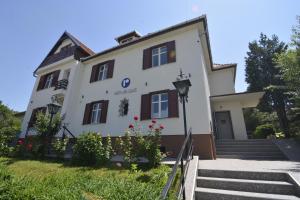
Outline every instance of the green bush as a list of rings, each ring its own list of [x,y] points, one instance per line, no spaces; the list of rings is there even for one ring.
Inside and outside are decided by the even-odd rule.
[[[264,139],[268,137],[266,136],[272,135],[276,134],[275,133],[274,129],[272,125],[273,124],[264,124],[266,125],[261,125],[256,127],[253,137],[257,139]]]
[[[52,144],[54,150],[56,154],[57,158],[62,159],[64,158],[64,154],[66,150],[69,139],[67,138],[64,139],[56,138]]]
[[[93,132],[88,132],[90,133],[85,133],[79,136],[74,146],[73,147],[73,161],[78,164],[85,165],[101,165],[105,164],[109,160],[110,156],[106,156],[109,154],[107,153],[106,152],[106,145],[103,144],[101,135]]]

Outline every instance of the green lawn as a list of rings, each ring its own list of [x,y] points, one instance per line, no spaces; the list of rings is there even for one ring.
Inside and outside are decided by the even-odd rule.
[[[48,161],[17,160],[9,158],[0,158],[0,200],[5,199],[31,199],[35,199],[39,200],[44,199],[71,200],[75,199],[100,200],[133,200],[137,199],[144,200],[153,200],[158,198],[161,191],[168,178],[168,173],[172,170],[167,166],[161,166],[155,169],[143,171],[133,172],[116,166],[99,168],[75,167],[68,166],[61,163],[56,163]]]

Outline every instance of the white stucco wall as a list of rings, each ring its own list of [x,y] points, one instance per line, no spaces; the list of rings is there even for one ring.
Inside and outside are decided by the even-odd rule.
[[[22,128],[23,132],[25,131],[33,108],[44,106],[51,102],[51,96],[58,92],[52,88],[36,91],[40,76],[44,74],[57,69],[61,69],[59,80],[62,78],[64,69],[71,69],[68,88],[65,92],[65,100],[62,109],[62,114],[66,113],[65,123],[68,123],[68,127],[76,136],[87,131],[95,131],[100,132],[104,135],[109,134],[113,136],[123,135],[124,131],[133,120],[134,115],[140,116],[141,99],[141,95],[155,91],[167,89],[174,89],[172,82],[175,81],[181,68],[185,74],[191,74],[190,78],[192,85],[189,94],[189,100],[187,106],[187,118],[188,126],[193,128],[193,134],[206,134],[211,132],[210,124],[211,120],[211,112],[209,99],[210,93],[210,85],[208,73],[203,58],[202,46],[199,43],[199,36],[197,24],[173,31],[115,51],[93,59],[84,63],[76,61],[71,57],[50,65],[38,71],[38,75],[30,100],[23,124]],[[176,44],[176,62],[145,70],[142,69],[143,57],[143,50],[152,46],[174,40]],[[107,119],[106,124],[82,125],[85,106],[86,104],[98,100],[109,100]],[[115,59],[114,71],[112,79],[90,83],[91,70],[93,65],[112,59]],[[179,102],[179,118],[171,118],[159,119],[157,123],[165,125],[163,135],[183,135],[183,121],[182,106]],[[125,78],[130,78],[131,83],[128,89],[136,89],[136,92],[128,94],[115,94],[115,92],[124,90],[121,86],[121,81]],[[118,112],[120,101],[125,98],[129,99],[129,111],[127,116],[120,117]],[[142,123],[146,128],[151,121],[143,121]]]
[[[232,101],[230,102],[216,102],[212,104],[213,110],[216,111],[230,111],[231,118],[233,129],[234,135],[234,139],[241,140],[247,139],[247,135],[246,128],[244,120],[243,110],[242,109],[242,105],[237,101]]]
[[[234,93],[235,91],[235,89],[234,84],[235,86],[234,79],[234,72],[233,68],[228,68],[230,69],[225,69],[214,71],[209,74],[209,80],[211,92],[211,96],[218,95]]]

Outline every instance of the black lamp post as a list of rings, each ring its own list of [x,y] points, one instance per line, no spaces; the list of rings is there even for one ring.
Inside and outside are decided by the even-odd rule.
[[[191,83],[189,79],[183,79],[183,75],[181,70],[179,77],[182,78],[172,83],[175,87],[180,97],[180,102],[181,102],[183,106],[184,124],[184,130],[185,138],[187,135],[187,128],[186,117],[186,113],[185,102],[187,102],[188,96],[189,88],[191,85]]]
[[[52,121],[53,117],[59,110],[61,106],[53,103],[49,103],[51,104],[47,104],[48,111],[50,115],[50,119],[49,126],[51,126]]]

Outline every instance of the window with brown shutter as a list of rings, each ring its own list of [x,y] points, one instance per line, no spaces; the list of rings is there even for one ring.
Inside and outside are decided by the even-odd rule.
[[[141,117],[140,115],[141,120],[146,120],[151,119],[151,95],[149,94],[145,94],[141,96]]]
[[[114,65],[114,60],[111,60],[104,62],[93,66],[92,68],[90,80],[90,83],[111,78],[113,77]]]
[[[86,104],[83,120],[83,125],[87,124],[91,124],[106,123],[107,117],[108,105],[109,101],[107,100],[99,100],[101,101],[97,101]]]
[[[102,104],[101,114],[100,123],[106,123],[107,116],[108,106],[109,101],[108,100],[104,100],[100,102],[102,103],[101,106]]]
[[[141,120],[145,120],[153,118],[170,118],[179,117],[178,104],[178,95],[176,90],[161,90],[163,91],[150,92],[152,93],[142,95],[141,100]]]
[[[55,87],[58,81],[59,76],[60,72],[60,70],[58,70],[53,72],[52,71],[53,77],[53,81],[52,79],[51,87]]]
[[[56,87],[55,86],[57,83],[60,72],[60,70],[57,70],[52,72],[41,76],[37,89],[37,91],[48,88],[52,87]]]
[[[146,48],[143,52],[143,69],[146,69],[158,66],[169,63],[176,62],[176,54],[175,41],[172,41],[157,45],[156,45],[147,49]]]
[[[169,98],[168,104],[169,106],[168,113],[169,111],[169,118],[178,117],[179,117],[178,104],[178,94],[177,90],[169,90],[168,94]]]
[[[37,91],[38,91],[44,88],[45,81],[46,75],[42,75],[39,80],[39,85],[38,83]]]

